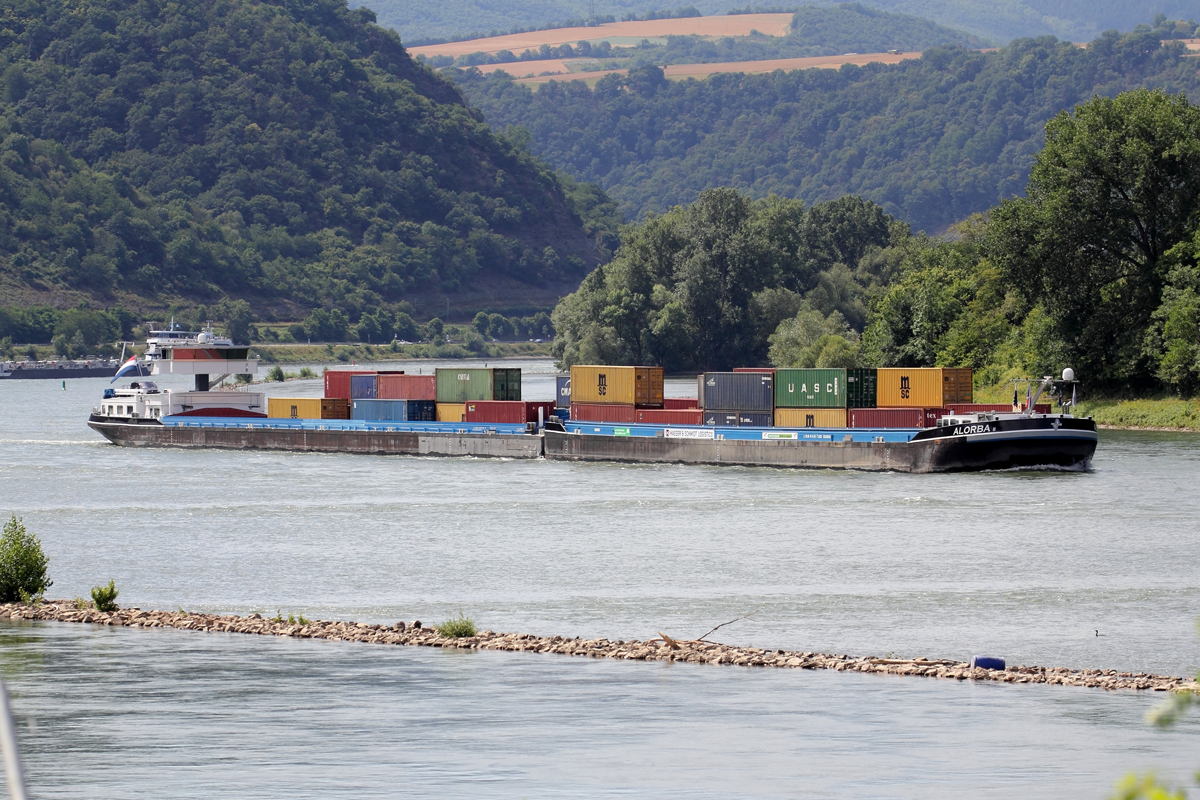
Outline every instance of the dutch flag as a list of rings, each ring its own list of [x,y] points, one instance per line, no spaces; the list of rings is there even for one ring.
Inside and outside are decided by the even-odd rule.
[[[137,374],[141,374],[136,355],[125,362],[115,374],[110,382],[110,384],[123,376],[132,372],[137,372]]]

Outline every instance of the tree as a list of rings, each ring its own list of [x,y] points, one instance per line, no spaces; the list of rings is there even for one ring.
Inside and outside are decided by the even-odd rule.
[[[1081,374],[1115,385],[1152,371],[1142,357],[1147,328],[1161,303],[1167,275],[1164,254],[1191,236],[1200,221],[1200,109],[1182,96],[1141,89],[1108,98],[1097,97],[1055,117],[1046,126],[1046,148],[1036,157],[1025,198],[1006,201],[993,211],[989,234],[989,250],[1007,278],[1021,290],[1030,305],[1041,303]]]
[[[13,515],[5,524],[0,539],[0,602],[14,602],[39,595],[53,584],[47,577],[48,560],[42,550],[40,540],[26,530],[22,520]]]

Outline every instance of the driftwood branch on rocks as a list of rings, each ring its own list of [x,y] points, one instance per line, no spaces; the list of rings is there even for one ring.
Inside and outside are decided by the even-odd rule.
[[[447,649],[550,653],[583,657],[785,668],[817,669],[1023,684],[1043,684],[1116,689],[1167,691],[1200,691],[1200,685],[1190,678],[1105,670],[1077,670],[1031,666],[1010,666],[1004,670],[973,668],[969,663],[947,660],[860,658],[843,655],[737,647],[697,640],[683,641],[663,636],[663,641],[651,641],[566,638],[485,631],[473,637],[451,638],[440,636],[436,629],[400,624],[390,626],[342,621],[308,621],[304,624],[268,619],[256,614],[245,616],[124,609],[109,614],[75,606],[71,601],[50,601],[31,606],[20,604],[0,604],[0,619],[48,621],[139,628],[168,628],[215,633],[237,633],[395,645],[440,647]]]

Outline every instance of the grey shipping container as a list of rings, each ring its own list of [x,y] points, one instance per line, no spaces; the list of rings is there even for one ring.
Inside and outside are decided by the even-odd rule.
[[[764,373],[708,372],[703,375],[704,407],[716,409],[734,409],[744,412],[772,412],[774,408],[774,375]]]
[[[398,400],[356,399],[351,402],[351,420],[378,421],[434,421],[436,417],[436,405],[435,401],[419,400]]]
[[[368,375],[351,375],[350,380],[350,399],[373,399],[377,397],[377,374],[370,374]]]
[[[571,380],[570,375],[561,375],[556,377],[556,408],[569,409],[571,402]]]
[[[521,369],[517,368],[493,368],[493,393],[492,400],[499,401],[522,401]]]
[[[705,410],[703,416],[703,424],[707,426],[726,427],[774,427],[774,412],[719,410]]]
[[[854,368],[846,370],[847,394],[847,408],[874,408],[877,404],[877,381],[876,368]]]

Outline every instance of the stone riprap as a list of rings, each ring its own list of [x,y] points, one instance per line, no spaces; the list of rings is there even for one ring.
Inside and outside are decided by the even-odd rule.
[[[208,632],[252,634],[395,645],[440,647],[444,649],[485,650],[543,653],[600,658],[782,668],[816,669],[1022,684],[1041,684],[1088,687],[1112,690],[1200,691],[1200,685],[1191,678],[1095,669],[1083,670],[1029,666],[1009,666],[1003,670],[974,669],[969,663],[949,660],[879,658],[741,647],[703,641],[683,641],[664,636],[646,641],[542,637],[526,634],[483,632],[471,637],[449,638],[418,622],[390,626],[340,621],[287,622],[255,615],[246,616],[122,609],[109,614],[79,607],[69,601],[48,601],[32,606],[20,604],[0,604],[0,619],[52,621],[141,628],[167,628]]]

